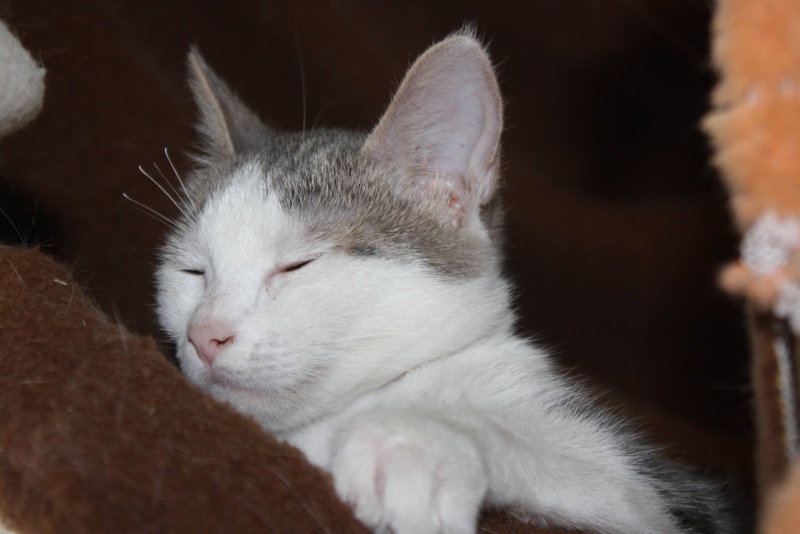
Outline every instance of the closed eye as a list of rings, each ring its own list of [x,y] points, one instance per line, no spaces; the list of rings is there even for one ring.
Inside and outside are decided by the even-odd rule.
[[[195,276],[202,276],[205,274],[203,270],[193,269],[181,269],[182,274],[183,273],[188,274]]]
[[[298,270],[307,265],[313,261],[313,259],[308,259],[310,260],[306,260],[286,265],[280,268],[279,271],[285,273],[294,271]]]

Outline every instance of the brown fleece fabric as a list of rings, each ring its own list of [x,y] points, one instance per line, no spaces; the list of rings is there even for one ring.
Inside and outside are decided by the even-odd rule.
[[[380,115],[411,60],[433,42],[471,20],[487,38],[507,102],[504,179],[509,211],[509,269],[518,285],[522,332],[535,334],[572,373],[588,377],[640,411],[647,429],[681,458],[748,490],[751,473],[747,344],[738,304],[720,295],[714,282],[718,266],[734,257],[736,242],[719,184],[709,172],[705,140],[697,128],[713,79],[706,63],[710,4],[693,0],[655,0],[651,3],[453,0],[350,1],[179,0],[10,0],[0,3],[0,14],[19,34],[22,42],[47,68],[45,106],[34,124],[0,142],[0,207],[12,223],[0,215],[0,241],[35,242],[64,265],[93,302],[124,329],[159,338],[152,314],[152,263],[165,227],[122,198],[124,192],[170,218],[177,210],[136,168],[139,164],[160,178],[153,161],[169,179],[172,172],[162,150],[167,146],[179,171],[186,172],[195,114],[185,83],[185,53],[194,42],[210,63],[257,113],[276,128],[296,130],[314,125],[367,129]],[[68,509],[93,526],[112,521],[95,532],[136,520],[137,506],[154,508],[187,502],[194,514],[173,528],[179,533],[204,520],[214,532],[217,510],[207,492],[239,511],[234,478],[256,476],[232,463],[237,443],[226,444],[228,426],[199,429],[200,457],[163,446],[171,468],[150,460],[134,475],[124,470],[148,453],[133,445],[185,430],[180,414],[205,414],[237,427],[245,446],[276,447],[249,423],[194,391],[153,351],[131,359],[120,340],[154,349],[152,342],[126,336],[95,314],[90,322],[99,329],[79,327],[50,338],[52,321],[66,320],[63,284],[42,278],[40,291],[19,271],[29,290],[24,293],[14,272],[3,271],[2,309],[12,297],[28,310],[24,331],[11,329],[0,314],[0,355],[17,377],[12,389],[0,388],[0,402],[14,402],[17,417],[0,420],[5,448],[5,420],[19,430],[15,464],[32,468],[19,474],[0,472],[4,491],[51,469],[52,481],[39,480],[43,493],[15,493],[7,511],[34,532],[42,532]],[[282,503],[266,508],[277,532],[302,532],[315,514],[333,532],[349,529],[332,502],[327,479],[289,453],[271,458],[261,490],[274,490],[270,468],[283,469],[291,484],[315,480],[308,514],[292,507],[291,493],[252,496],[253,503]],[[135,395],[126,383],[148,368],[154,371],[152,399],[140,398],[154,413],[138,412],[120,394]],[[194,463],[219,455],[226,468],[214,473],[228,481],[208,490]],[[482,524],[493,532],[535,532],[501,515]],[[72,403],[96,410],[106,425],[84,428]],[[6,358],[19,339],[39,349],[17,363]],[[129,367],[127,373],[90,374],[107,359]],[[89,395],[81,400],[72,388],[86,376]],[[168,530],[167,516],[157,512],[153,531]],[[152,496],[187,485],[164,504]],[[117,424],[119,418],[141,417],[142,428]],[[49,381],[40,373],[60,368],[61,381]],[[37,255],[36,268],[61,269]],[[75,289],[72,307],[84,297]],[[85,428],[85,439],[69,429]],[[34,387],[42,396],[24,395]]]

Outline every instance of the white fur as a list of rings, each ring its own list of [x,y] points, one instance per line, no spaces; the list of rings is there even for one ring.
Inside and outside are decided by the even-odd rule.
[[[42,106],[44,93],[44,69],[39,66],[5,25],[0,20],[0,137],[8,134],[21,127],[34,118]]]
[[[210,201],[184,243],[185,257],[171,259],[187,268],[205,270],[205,277],[183,273],[171,266],[160,271],[159,296],[162,323],[178,340],[183,370],[192,380],[209,388],[214,394],[246,410],[275,432],[285,432],[326,414],[337,412],[363,393],[391,381],[431,359],[457,351],[499,326],[509,327],[513,318],[508,314],[505,282],[496,278],[451,285],[441,282],[422,266],[408,266],[373,258],[356,259],[337,252],[322,253],[330,246],[325,243],[309,244],[302,234],[303,221],[288,219],[275,200],[264,192],[261,171],[253,165],[240,169],[230,185]],[[190,324],[217,319],[238,326],[233,346],[213,370],[236,388],[223,387],[212,379],[206,366],[196,358],[185,334]],[[275,267],[322,254],[317,260],[295,273],[275,273]],[[265,389],[263,396],[253,394],[251,389]],[[294,389],[287,398],[286,389]]]
[[[301,221],[290,218],[264,189],[262,170],[253,164],[241,168],[225,189],[211,197],[186,241],[184,257],[172,258],[159,273],[161,321],[178,342],[178,354],[184,373],[214,396],[255,417],[269,430],[303,450],[312,462],[332,472],[340,495],[354,504],[357,516],[379,531],[390,527],[397,532],[473,532],[481,502],[500,504],[562,524],[593,527],[603,532],[654,533],[678,532],[653,489],[621,453],[625,441],[601,419],[571,415],[555,408],[569,386],[554,374],[545,353],[514,337],[506,283],[496,274],[464,282],[444,281],[424,267],[380,258],[358,258],[331,251],[326,243],[309,243]],[[191,323],[212,318],[236,324],[234,345],[210,368],[201,361],[185,335]],[[276,266],[311,256],[319,258],[296,272],[276,273]],[[179,268],[205,270],[205,277],[180,272]]]

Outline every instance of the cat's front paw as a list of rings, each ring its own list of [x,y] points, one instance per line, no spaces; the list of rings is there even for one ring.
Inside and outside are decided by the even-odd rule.
[[[488,479],[476,445],[469,437],[445,425],[404,414],[371,414],[360,421],[342,436],[331,468],[337,493],[353,506],[357,517],[377,532],[393,532],[397,534],[466,534],[475,532],[478,514],[487,490]]]

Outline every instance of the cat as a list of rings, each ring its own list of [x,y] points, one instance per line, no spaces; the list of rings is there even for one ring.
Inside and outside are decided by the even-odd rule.
[[[433,45],[414,62],[378,125],[369,134],[332,129],[282,134],[262,124],[194,50],[189,53],[190,83],[200,111],[199,131],[204,147],[184,188],[183,212],[162,250],[156,271],[157,313],[162,326],[176,344],[178,362],[187,378],[221,401],[256,419],[270,433],[302,450],[310,462],[332,473],[337,494],[352,505],[357,517],[376,532],[417,533],[475,533],[480,510],[501,507],[528,521],[607,533],[652,534],[733,532],[719,488],[658,457],[615,417],[593,406],[592,396],[561,374],[547,352],[516,334],[510,282],[501,274],[503,212],[499,192],[503,105],[496,76],[487,51],[471,30],[462,30]]]

